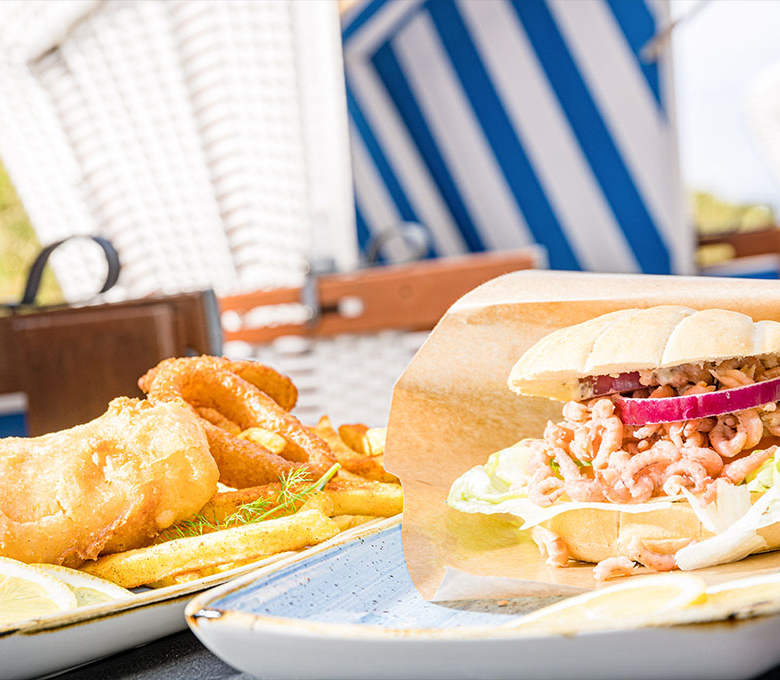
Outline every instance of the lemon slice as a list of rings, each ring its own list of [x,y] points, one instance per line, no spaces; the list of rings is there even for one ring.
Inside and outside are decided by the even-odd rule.
[[[30,565],[8,558],[0,557],[0,626],[53,613],[64,610],[76,608],[77,604],[76,596],[64,582]]]
[[[132,592],[107,580],[77,570],[55,565],[38,563],[33,566],[59,579],[69,586],[75,595],[79,607],[91,604],[134,596]]]
[[[672,612],[705,600],[705,582],[700,577],[677,572],[630,579],[625,582],[603,588],[567,599],[531,613],[506,625],[518,630],[536,633],[570,633],[586,630],[638,627],[652,621],[667,612]]]
[[[780,607],[780,571],[771,573],[753,576],[726,582],[707,588],[705,606],[724,607],[735,613],[764,606],[773,606]]]

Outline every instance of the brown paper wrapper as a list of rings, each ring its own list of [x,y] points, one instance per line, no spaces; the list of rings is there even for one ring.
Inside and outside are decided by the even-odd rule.
[[[518,531],[519,521],[511,517],[461,513],[448,507],[445,502],[451,483],[467,469],[485,462],[489,454],[526,437],[540,437],[548,419],[559,419],[562,403],[541,398],[517,396],[507,388],[507,378],[514,363],[524,351],[549,332],[621,309],[679,303],[696,309],[721,308],[745,313],[756,319],[780,320],[780,281],[691,277],[615,275],[538,271],[522,271],[499,277],[468,293],[450,308],[398,381],[393,394],[385,456],[386,467],[400,478],[404,487],[403,546],[410,575],[424,599],[460,599],[567,594],[597,587],[590,564],[573,563],[567,568],[548,567],[527,532]],[[695,572],[711,583],[780,568],[780,553],[774,552]]]

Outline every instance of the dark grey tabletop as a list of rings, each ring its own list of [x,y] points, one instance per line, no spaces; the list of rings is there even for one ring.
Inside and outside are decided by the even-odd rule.
[[[254,676],[239,672],[226,664],[207,650],[190,631],[184,631],[94,663],[89,664],[73,671],[57,676],[57,680],[191,680],[252,680]],[[761,676],[755,680],[780,680],[780,666]]]
[[[103,680],[188,680],[195,678],[199,680],[250,680],[254,677],[237,671],[209,652],[188,629],[187,630],[93,663],[81,667],[75,670],[56,676],[57,680],[84,680],[96,678]]]

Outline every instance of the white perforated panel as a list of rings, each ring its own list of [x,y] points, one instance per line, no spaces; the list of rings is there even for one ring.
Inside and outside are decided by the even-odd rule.
[[[74,233],[99,233],[111,239],[119,250],[124,269],[115,296],[135,296],[212,287],[220,294],[302,284],[307,260],[328,255],[343,269],[353,268],[357,260],[338,18],[336,3],[284,0],[173,2],[124,0],[96,4],[87,0],[78,2],[0,3],[0,154],[43,243]],[[68,300],[91,293],[101,260],[88,254],[55,254],[52,263]]]
[[[334,424],[362,422],[371,426],[384,426],[389,414],[393,385],[428,335],[426,332],[387,331],[370,335],[349,335],[313,340],[297,337],[280,338],[270,345],[257,347],[243,346],[225,347],[226,353],[235,357],[252,358],[268,364],[291,377],[299,390],[299,401],[294,413],[306,424],[313,424],[324,414],[329,414]]]

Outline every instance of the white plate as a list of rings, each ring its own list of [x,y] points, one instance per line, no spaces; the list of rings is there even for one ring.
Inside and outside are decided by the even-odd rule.
[[[141,592],[127,599],[91,605],[7,626],[0,626],[0,680],[21,680],[62,671],[151,641],[186,628],[184,613],[185,605],[196,593],[285,558],[294,557],[300,553],[284,553],[219,574],[207,577],[185,584]]]
[[[310,549],[293,560],[284,560],[193,599],[185,610],[190,627],[209,649],[236,668],[267,680],[289,678],[308,679],[339,678],[343,680],[425,679],[469,680],[475,678],[569,678],[606,680],[676,678],[736,679],[754,677],[780,663],[780,615],[694,625],[537,637],[522,636],[501,624],[544,603],[536,598],[517,598],[504,607],[489,601],[433,603],[421,599],[408,576],[403,558],[398,518],[367,528],[358,539],[343,538]]]

